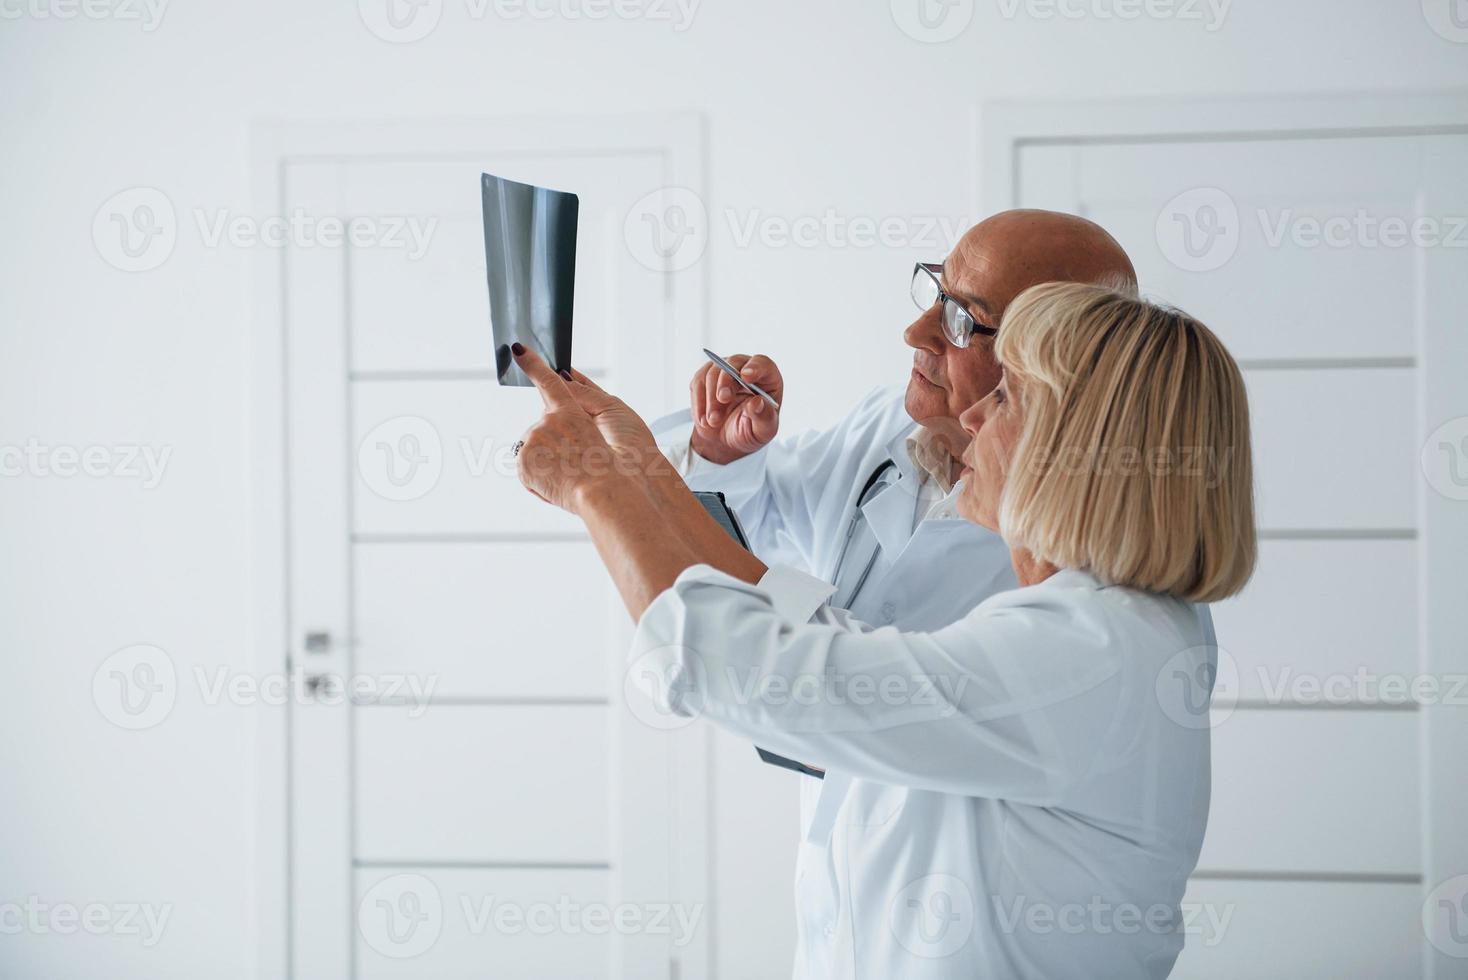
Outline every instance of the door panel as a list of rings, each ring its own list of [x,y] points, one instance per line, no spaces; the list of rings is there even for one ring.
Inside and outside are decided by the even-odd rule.
[[[606,698],[605,664],[608,629],[613,617],[622,613],[607,594],[607,577],[588,541],[543,541],[539,542],[385,542],[362,545],[355,550],[357,611],[357,668],[367,674],[410,674],[433,679],[435,698]],[[572,601],[577,603],[577,615],[566,615]],[[555,590],[544,588],[549,580],[558,583]],[[554,624],[554,642],[545,631]]]
[[[437,705],[414,717],[409,708],[382,705],[358,710],[356,724],[357,857],[374,861],[443,861],[541,863],[579,862],[606,863],[609,859],[608,709],[602,705]]]
[[[1263,529],[1408,529],[1416,527],[1416,446],[1414,418],[1416,373],[1411,369],[1298,370],[1250,370],[1245,377],[1250,401],[1259,525]]]
[[[1200,907],[1195,921],[1200,933],[1190,935],[1171,975],[1174,980],[1301,980],[1305,978],[1403,978],[1421,974],[1420,891],[1414,884],[1379,883],[1193,880],[1183,901]],[[1210,917],[1225,924],[1220,928],[1208,925]]]
[[[1215,329],[1240,359],[1348,357],[1410,357],[1417,351],[1410,299],[1415,287],[1415,248],[1380,245],[1355,231],[1358,212],[1363,223],[1416,217],[1420,149],[1417,139],[1372,139],[1229,141],[1026,147],[1021,154],[1024,205],[1075,210],[1103,225],[1127,247],[1145,290],[1181,305]],[[1221,250],[1205,262],[1219,267],[1198,271],[1181,268],[1160,246],[1158,223],[1189,219],[1168,213],[1167,205],[1180,195],[1205,189],[1221,191],[1223,198],[1196,198],[1201,206],[1215,200],[1218,226],[1236,230],[1236,247],[1225,261]],[[1310,221],[1349,221],[1351,232],[1343,245],[1312,238]],[[1208,232],[1202,223],[1191,230],[1200,248]]]
[[[360,373],[416,371],[446,372],[489,371],[494,367],[486,286],[478,172],[483,167],[499,175],[579,193],[573,364],[587,373],[602,373],[610,367],[610,336],[629,325],[622,319],[630,309],[659,310],[663,301],[664,276],[637,263],[620,239],[628,205],[660,184],[661,159],[647,152],[587,154],[569,160],[563,155],[514,156],[491,162],[361,164],[353,168],[343,187],[344,205],[351,214],[414,218],[425,248],[408,235],[409,247],[355,250],[349,287],[353,310],[352,369]]]
[[[355,529],[360,534],[470,535],[497,534],[584,534],[584,526],[575,517],[536,498],[521,485],[511,447],[542,414],[542,401],[535,389],[501,386],[494,380],[389,380],[357,382],[353,384]]]
[[[1238,710],[1215,723],[1213,731],[1213,790],[1209,824],[1198,867],[1210,871],[1242,871],[1413,874],[1421,870],[1418,770],[1402,761],[1415,758],[1418,718],[1413,711],[1305,710]]]
[[[354,311],[352,358],[355,372],[398,371],[489,371],[494,367],[493,348],[486,326],[490,323],[481,218],[462,209],[443,215],[413,215],[424,236],[422,245],[415,241],[406,249],[364,249],[354,252],[348,284]]]
[[[358,975],[365,980],[541,980],[547,976],[590,980],[612,976],[614,932],[601,927],[595,915],[610,904],[610,872],[587,869],[563,869],[544,871],[432,868],[405,870],[394,868],[363,868],[356,871],[355,882],[362,926],[356,936]]]
[[[1333,689],[1362,670],[1374,676],[1411,677],[1417,669],[1417,544],[1411,540],[1267,540],[1260,543],[1257,572],[1242,595],[1211,606],[1219,642],[1238,665],[1238,699],[1278,701],[1280,692],[1298,691],[1311,698],[1310,689],[1295,686],[1300,678],[1331,684]],[[1357,685],[1352,681],[1350,700],[1363,688],[1368,695],[1382,688],[1375,681]],[[1349,615],[1350,610],[1370,609],[1371,616]],[[1329,690],[1316,700],[1328,700]]]

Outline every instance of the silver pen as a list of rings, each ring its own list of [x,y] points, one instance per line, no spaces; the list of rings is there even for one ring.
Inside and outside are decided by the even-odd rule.
[[[778,412],[780,407],[773,397],[758,386],[746,381],[740,376],[740,372],[722,357],[708,349],[702,349],[706,356],[718,367],[729,376],[747,392],[759,396],[774,410]]]

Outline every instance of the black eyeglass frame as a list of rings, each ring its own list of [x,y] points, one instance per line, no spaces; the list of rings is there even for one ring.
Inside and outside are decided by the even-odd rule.
[[[945,336],[956,348],[965,349],[969,346],[975,333],[991,337],[997,336],[998,329],[977,323],[961,303],[946,292],[941,285],[942,264],[918,262],[914,268],[910,290],[915,304],[922,311],[939,305],[943,307],[941,315]],[[932,305],[925,306],[918,300],[916,288],[920,273],[928,276],[937,292],[937,297]]]

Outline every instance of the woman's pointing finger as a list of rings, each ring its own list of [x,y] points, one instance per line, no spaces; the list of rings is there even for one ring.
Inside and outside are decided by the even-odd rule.
[[[547,410],[579,410],[580,406],[563,379],[553,371],[537,353],[517,342],[511,346],[511,352],[516,362],[540,392]]]

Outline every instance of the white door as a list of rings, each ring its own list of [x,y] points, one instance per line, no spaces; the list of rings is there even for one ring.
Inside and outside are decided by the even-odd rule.
[[[468,125],[426,146],[421,133],[398,133],[391,152],[364,149],[359,132],[346,135],[339,150],[286,155],[279,163],[283,213],[349,222],[344,247],[291,238],[283,263],[288,612],[291,666],[307,695],[291,707],[289,723],[289,969],[298,978],[698,976],[706,950],[699,809],[706,793],[696,733],[665,734],[623,708],[623,657],[631,627],[578,521],[531,497],[518,483],[509,448],[541,410],[534,390],[500,387],[494,378],[479,205],[480,170],[580,194],[573,363],[649,414],[665,410],[698,338],[677,316],[690,288],[636,245],[639,200],[670,183],[672,149],[618,124],[550,128],[526,122],[486,133]]]
[[[1460,615],[1468,578],[1463,553],[1468,476],[1468,348],[1468,134],[1463,127],[1409,126],[1402,117],[1339,127],[1315,106],[1284,120],[1278,108],[1173,105],[1167,108],[1076,109],[1087,121],[1055,116],[1049,133],[1022,134],[999,118],[989,138],[1003,204],[1059,209],[1089,216],[1111,231],[1134,258],[1144,292],[1186,308],[1219,332],[1245,370],[1252,410],[1261,552],[1257,576],[1243,595],[1214,607],[1221,652],[1213,731],[1213,804],[1204,849],[1186,899],[1202,910],[1175,972],[1178,977],[1419,977],[1436,962],[1439,976],[1461,976],[1468,952],[1468,887],[1461,769],[1443,757],[1444,737],[1462,737],[1468,706]]]

